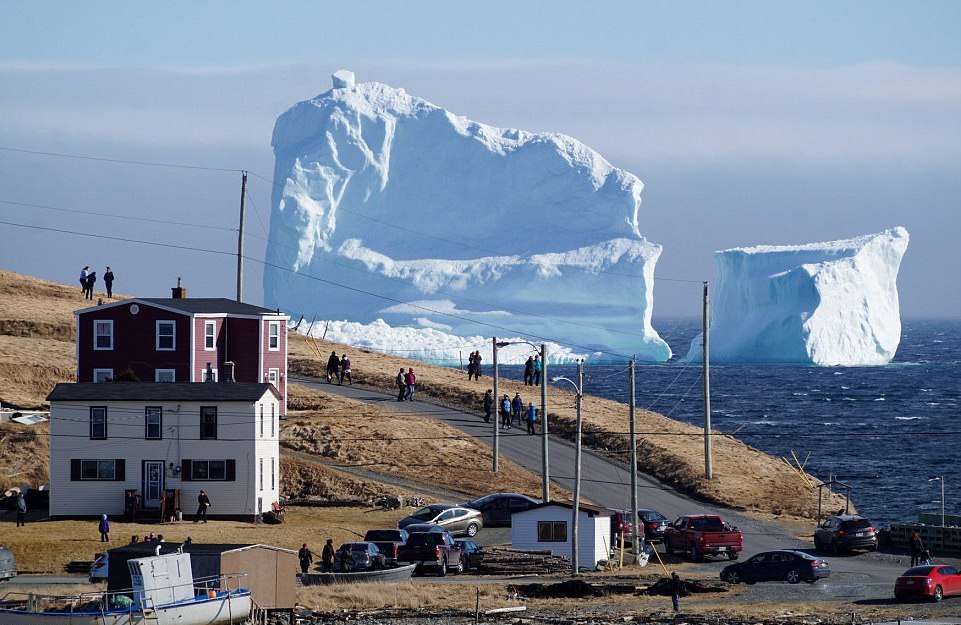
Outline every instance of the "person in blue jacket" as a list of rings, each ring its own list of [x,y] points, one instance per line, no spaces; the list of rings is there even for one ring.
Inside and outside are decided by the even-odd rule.
[[[527,427],[527,435],[535,435],[535,425],[537,417],[537,408],[531,401],[528,406],[526,415]]]

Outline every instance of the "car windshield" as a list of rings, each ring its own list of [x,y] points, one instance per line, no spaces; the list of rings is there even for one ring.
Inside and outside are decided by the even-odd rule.
[[[406,545],[414,547],[426,545],[439,545],[444,543],[443,534],[435,532],[424,532],[410,535]]]
[[[424,507],[412,514],[410,518],[416,519],[420,521],[429,521],[433,519],[439,512],[434,510],[428,507]]]
[[[902,576],[927,576],[937,567],[933,566],[921,566],[919,567],[914,567],[906,571]]]

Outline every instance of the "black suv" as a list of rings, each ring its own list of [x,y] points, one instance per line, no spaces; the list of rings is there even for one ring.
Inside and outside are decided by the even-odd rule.
[[[853,549],[865,549],[876,552],[878,545],[877,533],[870,521],[859,515],[845,515],[830,516],[815,530],[814,537],[815,548],[824,551],[830,551],[835,554]]]

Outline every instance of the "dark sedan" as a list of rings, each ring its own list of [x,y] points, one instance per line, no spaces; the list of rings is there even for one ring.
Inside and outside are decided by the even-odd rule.
[[[779,550],[759,553],[745,561],[726,566],[720,573],[720,578],[732,584],[743,582],[749,584],[764,581],[786,581],[793,584],[803,581],[813,583],[830,575],[829,562],[800,551],[792,550]]]
[[[462,556],[464,563],[464,571],[476,570],[480,563],[482,557],[486,552],[474,541],[466,539],[457,539],[454,541],[460,545],[462,552]]]
[[[494,493],[480,498],[473,501],[459,504],[463,507],[474,509],[483,513],[484,522],[486,526],[511,526],[511,515],[516,512],[524,511],[541,502],[525,495],[513,493]]]
[[[662,514],[654,510],[648,509],[637,509],[640,524],[644,527],[644,533],[645,539],[649,542],[663,542],[664,533],[668,524],[668,519]]]

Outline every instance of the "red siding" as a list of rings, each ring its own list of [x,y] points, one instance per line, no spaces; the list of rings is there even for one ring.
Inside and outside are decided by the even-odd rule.
[[[259,319],[228,318],[226,337],[225,359],[235,362],[235,382],[259,383],[263,381],[259,379]]]
[[[230,360],[224,358],[224,336],[225,318],[212,318],[196,317],[194,321],[195,333],[194,348],[196,352],[193,381],[204,382],[204,373],[206,369],[206,365],[209,361],[212,367],[218,370],[218,379],[222,379],[224,360]],[[205,324],[210,321],[215,323],[215,348],[212,352],[205,349]]]
[[[275,368],[279,369],[279,379],[276,386],[282,397],[285,398],[286,374],[286,322],[279,320],[274,322],[265,320],[262,321],[263,333],[263,340],[262,345],[263,355],[263,371],[264,379],[260,380],[264,382],[268,381],[266,378],[269,368]],[[275,351],[269,351],[269,323],[278,323],[279,350]],[[285,402],[283,398],[280,403],[284,406]]]

